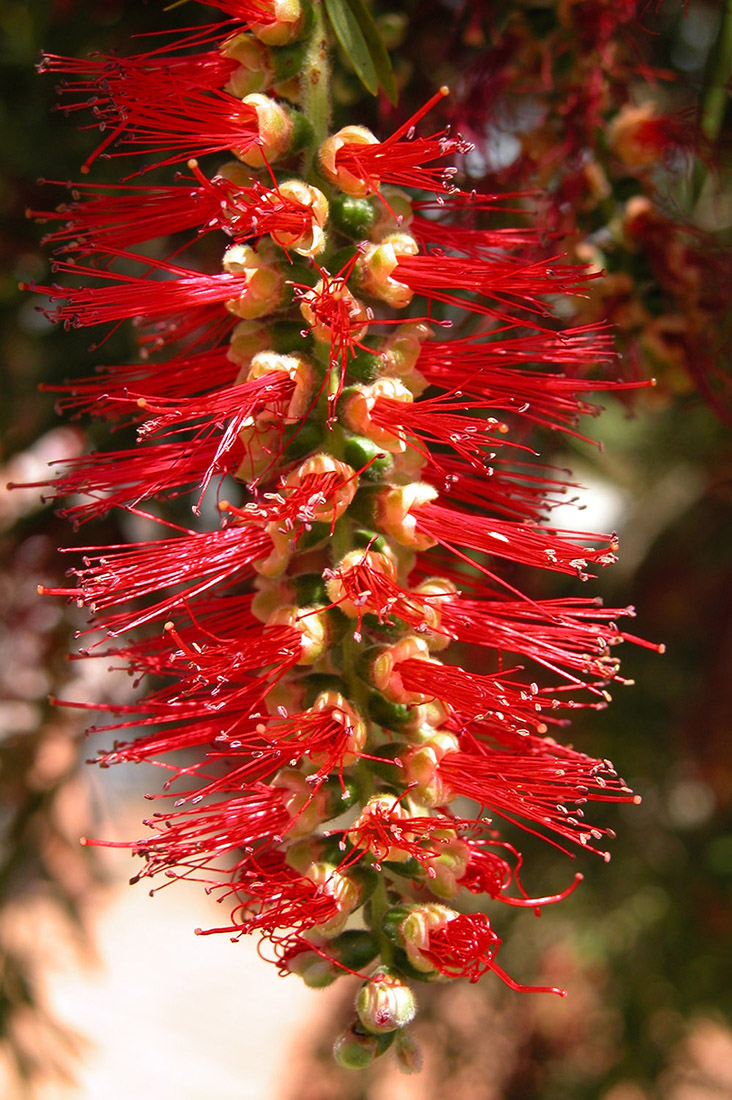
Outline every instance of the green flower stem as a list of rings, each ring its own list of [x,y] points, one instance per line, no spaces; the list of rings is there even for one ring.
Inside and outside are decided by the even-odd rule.
[[[330,91],[330,67],[328,45],[322,0],[312,0],[313,21],[311,34],[307,46],[301,77],[301,110],[313,129],[313,144],[311,149],[305,151],[303,167],[303,176],[317,183],[319,179],[313,172],[313,161],[317,151],[327,135],[331,114]]]
[[[375,889],[370,899],[371,929],[379,944],[381,965],[390,966],[394,964],[394,946],[383,931],[383,918],[390,907],[386,891],[384,876],[380,875]]]

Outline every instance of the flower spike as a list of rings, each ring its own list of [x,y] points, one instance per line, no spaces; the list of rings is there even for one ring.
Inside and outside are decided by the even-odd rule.
[[[591,394],[636,389],[638,381],[612,382],[616,358],[610,326],[592,319],[563,328],[563,296],[592,296],[600,276],[596,266],[564,261],[557,234],[523,218],[539,197],[521,190],[480,196],[460,189],[456,164],[472,147],[445,127],[423,134],[425,116],[449,94],[443,86],[383,141],[354,115],[331,135],[327,17],[336,9],[304,0],[209,0],[220,17],[128,56],[44,57],[41,69],[62,75],[63,110],[101,132],[83,172],[99,157],[147,157],[139,171],[185,165],[169,182],[80,183],[56,210],[30,212],[45,225],[56,278],[31,288],[45,296],[44,313],[67,328],[135,324],[139,361],[100,366],[95,374],[51,386],[61,411],[137,438],[64,461],[55,477],[35,483],[77,524],[120,513],[156,525],[158,538],[79,549],[68,583],[40,590],[75,602],[88,614],[77,659],[102,659],[131,674],[130,694],[97,705],[86,699],[55,700],[60,705],[96,713],[93,758],[103,768],[134,762],[160,775],[146,837],[117,844],[142,861],[134,880],[200,882],[226,910],[203,934],[255,935],[279,969],[320,988],[349,973],[361,980],[354,1017],[335,1044],[335,1058],[350,1068],[365,1066],[392,1047],[404,1069],[415,1070],[420,1058],[407,1029],[417,1009],[411,982],[498,979],[515,991],[565,995],[557,986],[520,986],[497,962],[501,941],[490,920],[497,906],[531,909],[570,901],[581,873],[553,895],[531,896],[520,852],[500,834],[505,823],[573,857],[580,849],[607,860],[611,827],[591,824],[590,804],[639,801],[612,766],[558,740],[575,709],[602,710],[613,683],[624,684],[615,648],[622,642],[646,644],[617,624],[632,608],[604,608],[590,596],[546,596],[536,570],[584,581],[616,558],[617,538],[560,528],[551,513],[578,488],[570,472],[547,464],[542,449],[553,430],[584,439],[582,418],[599,414]],[[164,514],[171,500],[192,510],[191,527]],[[618,158],[628,140],[611,133]]]

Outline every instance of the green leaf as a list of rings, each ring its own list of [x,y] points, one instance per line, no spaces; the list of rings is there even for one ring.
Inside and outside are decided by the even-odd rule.
[[[369,50],[372,62],[380,85],[392,105],[397,105],[398,93],[390,57],[376,23],[370,11],[366,6],[363,0],[346,0],[358,23]]]
[[[358,77],[370,93],[374,95],[378,92],[379,80],[369,47],[358,20],[351,9],[344,0],[324,0],[327,15],[338,41],[348,57]]]

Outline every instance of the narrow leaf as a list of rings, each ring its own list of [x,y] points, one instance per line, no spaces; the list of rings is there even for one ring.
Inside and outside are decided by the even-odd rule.
[[[348,57],[358,77],[371,94],[378,94],[379,81],[370,50],[358,21],[344,0],[324,0],[327,15],[338,41]]]
[[[398,93],[390,56],[385,46],[380,32],[372,14],[365,4],[363,0],[345,0],[357,21],[368,47],[373,65],[381,87],[392,105],[397,105]]]

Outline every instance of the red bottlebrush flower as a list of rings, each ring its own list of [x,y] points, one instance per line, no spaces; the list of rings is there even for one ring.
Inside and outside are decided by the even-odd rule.
[[[55,269],[106,281],[107,286],[68,288],[35,286],[34,290],[48,295],[51,300],[65,299],[66,304],[51,312],[51,319],[79,327],[135,318],[154,319],[198,311],[204,307],[238,301],[251,293],[252,273],[237,274],[226,271],[215,275],[200,274],[171,263],[147,258],[143,261],[136,254],[110,249],[98,249],[99,255],[139,263],[170,277],[165,281],[156,281],[147,276],[135,276],[109,272],[58,260]],[[262,265],[255,266],[253,261],[252,271],[259,271]],[[269,286],[267,291],[271,294],[275,287]]]
[[[511,988],[521,992],[550,992],[565,997],[566,992],[555,987],[522,986],[515,982],[495,963],[494,954],[502,942],[491,928],[488,917],[483,914],[468,915],[460,914],[443,927],[430,932],[428,946],[422,953],[444,977],[468,977],[471,982],[478,981],[485,972],[493,971]]]
[[[62,394],[57,403],[58,409],[77,417],[85,413],[111,420],[126,418],[140,418],[144,413],[135,399],[144,392],[147,398],[189,399],[197,394],[215,391],[221,386],[230,386],[237,374],[237,368],[223,347],[190,355],[181,355],[167,361],[163,370],[158,362],[146,360],[136,363],[104,366],[92,377],[79,379],[59,386],[45,385],[41,388],[46,392]]]
[[[485,914],[460,914],[441,905],[410,906],[399,928],[399,938],[405,948],[410,962],[416,969],[448,978],[467,977],[472,982],[477,982],[486,972],[493,971],[512,989],[522,992],[547,992],[565,996],[565,991],[552,987],[521,986],[511,979],[495,961],[495,955],[502,942],[491,927],[489,919]]]
[[[556,894],[537,898],[528,897],[519,877],[522,858],[513,846],[505,842],[469,837],[466,842],[469,850],[469,860],[464,873],[458,883],[474,894],[485,894],[509,906],[535,909],[538,914],[543,905],[556,903],[568,897],[578,886],[584,876],[576,874],[571,884],[564,890]],[[496,847],[508,852],[515,858],[515,868],[496,852]],[[512,883],[516,884],[522,896],[517,898],[504,893]]]
[[[58,251],[80,251],[86,256],[98,254],[107,259],[124,247],[196,228],[198,236],[220,229],[238,243],[270,234],[284,243],[302,238],[311,230],[317,214],[312,205],[298,200],[291,185],[267,187],[258,182],[248,187],[220,175],[207,179],[193,159],[188,163],[194,175],[172,186],[72,184],[74,202],[61,204],[53,211],[28,211],[28,215],[42,222],[63,222],[62,226],[44,236],[44,243],[59,245]]]
[[[298,874],[290,869],[280,857],[266,860],[253,857],[248,861],[250,868],[245,878],[231,889],[239,901],[232,913],[230,925],[205,930],[196,929],[197,934],[232,933],[235,939],[245,934],[258,933],[277,942],[279,931],[292,929],[303,932],[318,928],[338,919],[340,912],[338,899],[335,895],[337,881],[332,879],[330,891],[327,884]]]
[[[382,528],[403,544],[425,549],[437,543],[454,550],[456,546],[475,550],[496,557],[587,578],[586,570],[590,564],[608,565],[614,561],[617,542],[613,536],[599,535],[590,537],[606,542],[606,546],[596,549],[575,544],[571,539],[586,541],[588,537],[576,532],[547,530],[473,515],[435,504],[429,494],[424,494],[425,501],[412,504],[404,493],[397,489],[386,493],[379,503],[379,521]]]
[[[165,597],[142,611],[127,611],[113,618],[97,619],[96,625],[114,635],[157,619],[167,619],[172,610],[214,587],[233,583],[247,573],[254,562],[270,550],[271,541],[261,528],[233,526],[201,535],[188,531],[180,537],[105,548],[85,547],[85,566],[71,570],[81,583],[79,589],[43,588],[42,594],[65,596],[76,599],[80,606],[87,606],[95,616],[109,609],[139,598],[149,596],[172,587],[184,588],[183,592]]]
[[[586,281],[600,277],[598,273],[588,273],[584,267],[561,264],[558,256],[537,262],[503,258],[490,260],[448,256],[433,252],[428,255],[400,256],[392,277],[414,292],[435,301],[509,322],[515,322],[518,314],[529,313],[529,317],[521,317],[521,323],[527,327],[541,327],[532,317],[549,318],[553,313],[541,299],[545,295],[579,293]],[[477,294],[477,298],[463,296]]]
[[[211,0],[226,18],[135,56],[78,62],[48,54],[44,67],[65,74],[67,111],[90,108],[103,137],[93,156],[151,154],[164,166],[189,161],[174,185],[76,186],[69,203],[37,217],[51,223],[47,240],[62,256],[53,265],[75,285],[35,287],[51,300],[47,315],[69,327],[135,321],[142,358],[54,388],[64,411],[97,415],[114,429],[136,429],[138,449],[121,446],[67,462],[56,480],[43,483],[78,523],[118,508],[153,521],[143,502],[193,493],[194,531],[164,518],[158,540],[82,548],[74,586],[43,589],[89,610],[83,658],[100,658],[132,674],[134,693],[120,702],[62,704],[101,712],[90,732],[111,738],[94,751],[98,764],[147,763],[164,773],[149,837],[123,845],[146,861],[140,876],[199,880],[233,911],[213,932],[257,935],[270,943],[280,968],[320,985],[377,961],[358,999],[356,1029],[337,1048],[342,1059],[376,1057],[392,1036],[405,1061],[413,1061],[404,1032],[415,1006],[401,969],[433,980],[480,976],[492,970],[513,989],[561,993],[557,988],[518,986],[494,961],[501,942],[486,915],[466,916],[423,898],[451,899],[463,891],[514,907],[535,908],[568,898],[582,877],[550,897],[531,897],[521,884],[521,855],[494,830],[488,812],[572,855],[572,844],[595,851],[612,830],[584,823],[585,803],[635,800],[611,764],[554,741],[572,708],[604,708],[619,671],[612,647],[631,637],[591,598],[533,599],[501,577],[503,561],[580,577],[614,560],[615,538],[552,528],[551,511],[574,486],[570,473],[542,465],[527,432],[535,425],[580,436],[579,417],[598,413],[588,395],[614,386],[593,376],[614,362],[609,330],[603,323],[559,330],[554,298],[584,293],[595,272],[563,261],[534,226],[484,229],[486,215],[524,210],[527,193],[472,195],[458,190],[446,157],[469,147],[445,130],[419,137],[415,129],[446,88],[382,142],[358,124],[322,138],[329,109],[326,8],[293,0]],[[211,230],[228,240],[218,273],[202,273],[174,260]],[[281,72],[301,56],[301,115],[280,100]],[[201,497],[215,477],[228,479],[214,531]],[[270,164],[302,148],[302,178],[275,177]],[[194,157],[220,151],[239,159],[204,174]],[[456,796],[472,800],[477,817],[460,817],[449,808]],[[252,70],[263,83],[242,98],[234,85]],[[462,668],[444,652],[460,641]],[[347,925],[371,896],[359,929]],[[437,327],[457,331],[454,340],[435,339]],[[415,199],[386,185],[419,188]],[[269,51],[304,36],[293,50]]]
[[[202,873],[231,875],[232,867],[220,868],[215,865],[227,856],[235,855],[234,870],[243,863],[241,852],[271,841],[276,836],[285,832],[292,821],[285,807],[286,792],[284,788],[273,788],[260,784],[253,784],[244,796],[203,806],[199,805],[167,813],[159,812],[145,822],[153,831],[149,837],[133,842],[116,843],[112,846],[130,849],[147,860],[144,870],[134,880],[162,873],[169,877],[196,878]],[[96,844],[100,842],[85,839],[85,844]]]
[[[414,136],[414,127],[449,91],[443,87],[385,141],[380,142],[366,128],[358,126],[346,127],[326,140],[319,153],[320,169],[326,177],[347,194],[359,196],[377,193],[383,183],[431,190],[441,194],[450,194],[457,189],[452,180],[457,171],[451,167],[427,167],[430,163],[456,153],[468,152],[471,147],[459,137],[450,137],[445,129],[428,137]]]
[[[486,751],[479,753],[446,753],[437,766],[437,775],[454,794],[471,798],[487,809],[560,847],[551,834],[580,845],[609,859],[609,854],[595,847],[591,842],[614,836],[612,829],[589,826],[583,820],[583,807],[587,801],[636,802],[640,801],[616,774],[608,762],[595,760],[578,753],[567,756],[566,750],[556,757],[551,756],[551,743],[542,755],[535,756],[517,751]]]
[[[144,423],[139,430],[140,438],[175,435],[196,426],[198,430],[190,440],[178,443],[164,443],[140,450],[92,454],[68,462],[66,471],[58,479],[36,484],[52,488],[54,498],[87,492],[93,499],[86,503],[73,505],[61,512],[78,523],[103,514],[111,508],[126,504],[135,505],[142,499],[155,497],[172,490],[175,495],[201,487],[195,512],[213,476],[234,472],[243,460],[246,446],[239,437],[245,425],[266,409],[279,424],[295,387],[287,374],[275,373],[223,390],[205,400],[169,401],[167,405],[139,397],[135,403],[138,407],[159,414]]]

